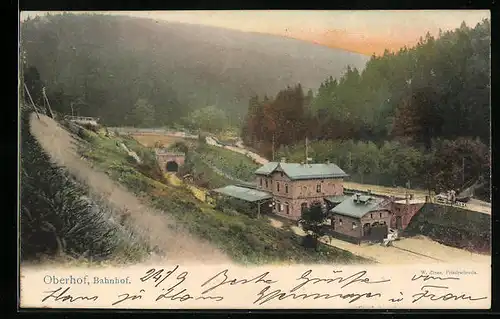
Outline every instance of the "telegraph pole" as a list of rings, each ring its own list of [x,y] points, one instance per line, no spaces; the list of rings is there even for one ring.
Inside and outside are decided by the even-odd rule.
[[[463,157],[462,160],[462,183],[464,186],[465,180],[465,157]]]
[[[275,135],[273,132],[272,139],[272,160],[274,163],[275,157]]]
[[[32,104],[33,107],[38,118],[39,120],[40,118],[39,113],[35,104],[32,98],[28,88],[24,82],[23,85],[24,83],[24,87]]]
[[[308,162],[308,139],[306,135],[305,142],[305,163],[307,166]]]
[[[44,86],[42,89],[42,93],[44,98],[44,100],[47,104],[48,110],[50,114],[50,117],[53,118],[54,118],[54,115],[51,108],[49,101],[46,94],[46,90]]]

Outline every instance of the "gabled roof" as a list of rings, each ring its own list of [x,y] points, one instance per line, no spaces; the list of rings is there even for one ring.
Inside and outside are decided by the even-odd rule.
[[[360,218],[371,211],[375,211],[380,209],[384,209],[380,206],[384,200],[383,198],[379,198],[371,196],[359,196],[359,202],[357,202],[357,196],[355,195],[350,197],[339,204],[331,210],[332,213],[339,214],[350,217],[356,218]]]
[[[350,196],[346,195],[339,195],[335,196],[330,196],[325,198],[325,200],[329,201],[331,203],[339,203],[343,202],[343,201],[351,198]]]
[[[340,178],[349,176],[335,164],[306,164],[292,163],[270,162],[255,170],[255,174],[260,175],[269,175],[276,171],[282,171],[292,180],[314,179],[329,178]]]
[[[252,202],[273,198],[271,194],[263,191],[257,190],[250,188],[233,185],[229,185],[224,187],[212,190],[213,192],[232,197],[240,199],[245,201]]]

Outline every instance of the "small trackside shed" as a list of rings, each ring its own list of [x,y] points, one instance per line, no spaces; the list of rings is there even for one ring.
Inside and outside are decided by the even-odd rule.
[[[262,214],[271,212],[272,202],[272,194],[259,190],[248,187],[233,185],[229,185],[224,187],[215,189],[209,192],[209,196],[215,199],[216,201],[221,198],[230,198],[235,199],[239,201],[249,203],[251,207],[256,210],[257,216]]]
[[[370,196],[356,194],[343,201],[330,210],[331,226],[332,234],[338,238],[353,242],[359,243],[364,241],[373,242],[382,241],[387,236],[391,222],[392,214],[390,207],[390,203],[387,199]]]

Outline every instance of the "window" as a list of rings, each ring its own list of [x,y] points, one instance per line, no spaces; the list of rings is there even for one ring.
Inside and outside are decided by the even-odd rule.
[[[275,206],[277,211],[279,212],[280,211],[280,207],[281,205],[279,201],[276,201],[276,206]]]
[[[341,218],[340,220],[339,218],[339,225],[342,226],[342,222],[343,223]]]
[[[288,193],[288,186],[289,185],[285,184],[285,193]]]
[[[284,175],[282,171],[281,173],[281,177],[285,176]]]
[[[280,208],[279,206],[280,210],[278,211],[282,212],[284,210],[283,205],[284,204],[280,204]]]
[[[262,178],[260,178],[260,186],[264,185],[263,184]]]
[[[380,218],[384,217],[383,216],[382,212],[380,212]]]
[[[268,186],[268,180],[266,178],[265,183],[267,189]]]
[[[286,214],[289,214],[290,213],[289,209],[289,205],[290,204],[286,203],[285,202]]]
[[[320,193],[321,191],[321,184],[318,184],[316,190],[317,193]]]
[[[280,189],[280,185],[281,184],[277,183],[277,190],[279,193]]]
[[[357,228],[357,226],[355,222],[352,222],[352,228],[353,230]]]
[[[373,218],[373,214],[370,214],[370,218],[374,219]]]

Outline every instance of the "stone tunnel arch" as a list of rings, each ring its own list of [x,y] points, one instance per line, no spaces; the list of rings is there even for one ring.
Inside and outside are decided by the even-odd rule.
[[[178,163],[176,161],[172,160],[166,163],[166,171],[169,172],[177,172],[179,167]]]

